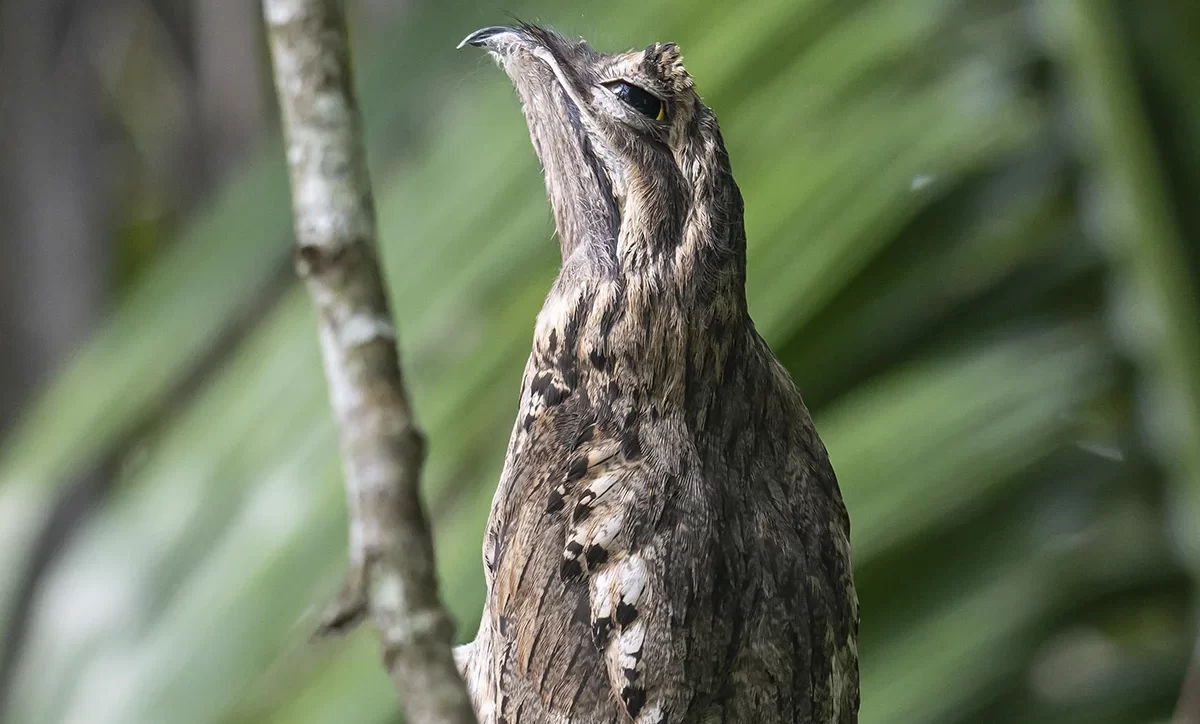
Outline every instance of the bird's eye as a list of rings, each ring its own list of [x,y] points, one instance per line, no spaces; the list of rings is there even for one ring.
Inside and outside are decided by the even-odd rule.
[[[658,121],[665,120],[665,107],[661,99],[641,88],[624,81],[614,81],[603,84],[625,103],[647,117]]]

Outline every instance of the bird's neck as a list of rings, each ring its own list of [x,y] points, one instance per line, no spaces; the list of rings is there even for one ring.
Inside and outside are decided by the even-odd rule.
[[[594,401],[618,396],[686,414],[691,424],[702,426],[713,411],[714,399],[728,399],[745,380],[749,360],[760,354],[759,340],[741,303],[721,297],[700,299],[675,284],[651,277],[589,277],[577,279],[565,274],[558,279],[537,321],[532,356],[536,368],[553,371],[568,390],[584,389]]]
[[[653,179],[631,175],[623,205],[616,243],[564,245],[563,267],[538,319],[532,356],[537,367],[557,370],[564,384],[596,388],[617,386],[622,393],[686,411],[690,424],[703,426],[715,411],[712,405],[740,397],[739,386],[756,385],[755,376],[763,367],[764,346],[750,323],[745,300],[745,238],[742,201],[715,120],[707,113],[699,115],[687,141],[679,145],[671,167],[656,170],[647,164],[642,173],[652,173]]]

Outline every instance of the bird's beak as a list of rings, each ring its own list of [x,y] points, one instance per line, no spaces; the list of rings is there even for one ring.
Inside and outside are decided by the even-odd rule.
[[[459,48],[469,45],[486,49],[511,80],[519,96],[535,150],[542,164],[564,260],[577,248],[609,250],[614,256],[620,221],[620,214],[611,183],[588,135],[582,119],[586,111],[572,95],[568,76],[553,50],[554,36],[537,28],[490,26],[472,32],[459,43]]]
[[[501,44],[506,42],[510,43],[514,41],[521,42],[526,40],[523,33],[515,28],[504,26],[489,26],[475,31],[466,36],[456,47],[460,49],[467,45],[494,50]]]

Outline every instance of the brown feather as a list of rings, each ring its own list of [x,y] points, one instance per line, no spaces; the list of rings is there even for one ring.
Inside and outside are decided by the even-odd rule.
[[[607,55],[533,25],[482,30],[465,40],[489,49],[516,87],[545,176],[564,263],[538,320],[506,463],[494,500],[484,548],[488,572],[487,605],[476,641],[460,655],[481,719],[487,724],[717,722],[854,724],[858,713],[857,604],[850,567],[849,521],[828,456],[789,376],[754,329],[745,301],[745,244],[742,203],[713,114],[698,98],[674,44],[655,44],[642,51]],[[632,84],[618,95],[609,90],[614,82]],[[666,120],[651,118],[657,99]]]

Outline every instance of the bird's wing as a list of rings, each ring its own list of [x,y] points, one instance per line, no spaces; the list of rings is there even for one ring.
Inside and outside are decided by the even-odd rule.
[[[688,654],[689,638],[712,633],[712,563],[717,541],[706,539],[707,526],[680,524],[693,502],[683,493],[688,484],[678,463],[687,457],[683,440],[668,441],[670,425],[628,415],[618,404],[561,384],[554,376],[531,367],[504,474],[494,504],[484,553],[488,565],[490,633],[496,645],[497,719],[515,724],[518,709],[540,721],[659,723],[679,720],[706,679],[712,681],[723,657],[718,654],[700,663]],[[670,460],[650,450],[671,450]]]
[[[821,451],[807,487],[811,494],[797,515],[801,540],[807,558],[804,590],[809,611],[810,651],[809,677],[811,682],[813,721],[841,724],[857,724],[859,705],[859,668],[857,642],[859,626],[859,603],[852,577],[848,517],[831,467],[820,443],[816,441]]]
[[[847,522],[827,458],[808,454],[820,443],[804,441],[789,466],[772,468],[773,488],[758,480],[701,480],[697,453],[686,426],[646,408],[630,410],[623,395],[605,396],[565,381],[531,363],[522,397],[522,407],[492,511],[485,547],[489,584],[488,645],[496,723],[601,724],[705,721],[715,713],[701,709],[719,701],[765,717],[761,721],[855,722],[857,706],[857,604],[850,581]],[[753,702],[730,686],[762,692]]]

